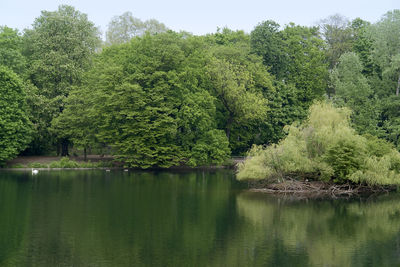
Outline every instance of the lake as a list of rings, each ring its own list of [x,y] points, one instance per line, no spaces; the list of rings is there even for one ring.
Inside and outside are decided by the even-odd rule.
[[[234,172],[230,170],[199,171],[116,171],[106,172],[101,170],[85,171],[41,171],[36,176],[24,171],[0,172],[0,266],[400,266],[400,195],[396,193],[360,199],[297,200],[290,197],[276,197],[260,193],[247,192],[234,178]]]

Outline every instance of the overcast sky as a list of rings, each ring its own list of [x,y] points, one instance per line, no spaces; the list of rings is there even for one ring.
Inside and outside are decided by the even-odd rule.
[[[134,16],[143,20],[154,18],[162,22],[168,27],[176,31],[183,30],[196,34],[215,32],[217,28],[226,26],[234,30],[239,29],[249,32],[261,21],[271,19],[282,25],[292,22],[307,26],[315,25],[318,20],[337,13],[341,14],[351,19],[358,17],[375,23],[387,11],[400,8],[400,0],[333,0],[329,1],[319,0],[214,0],[199,0],[195,1],[185,0],[62,0],[0,0],[0,24],[19,29],[29,28],[36,17],[40,16],[42,10],[55,11],[60,4],[72,5],[80,11],[87,14],[90,20],[96,24],[104,32],[109,22],[113,16],[121,14],[130,10]]]

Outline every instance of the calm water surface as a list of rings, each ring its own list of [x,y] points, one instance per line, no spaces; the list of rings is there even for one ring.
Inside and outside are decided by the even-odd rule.
[[[400,266],[400,194],[394,194],[366,199],[340,200],[297,200],[273,197],[263,194],[246,192],[235,182],[232,170],[214,171],[168,172],[76,171],[42,171],[33,177],[30,172],[0,172],[0,266]]]

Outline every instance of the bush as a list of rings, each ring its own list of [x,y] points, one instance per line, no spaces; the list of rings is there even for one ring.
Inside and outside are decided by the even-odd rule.
[[[37,162],[32,162],[34,163],[29,163],[28,166],[30,168],[47,168],[49,167],[45,164],[44,164]]]
[[[350,140],[345,139],[340,141],[334,145],[329,148],[324,156],[323,160],[333,168],[335,178],[334,181],[337,182],[345,182],[346,178],[351,174],[358,170],[361,166],[364,152],[358,145]]]
[[[20,163],[17,163],[9,167],[12,168],[25,168],[25,166],[24,165]]]
[[[49,167],[52,168],[78,168],[81,166],[75,161],[71,160],[67,157],[63,157],[58,161],[54,161],[50,163]]]
[[[224,131],[215,129],[209,131],[201,138],[197,142],[192,149],[191,153],[191,157],[188,162],[188,166],[197,166],[215,164],[222,164],[225,160],[229,158],[231,152],[229,148],[229,142]]]
[[[267,179],[273,181],[285,175],[296,174],[322,180],[330,180],[340,183],[351,182],[372,185],[378,184],[382,185],[395,184],[400,184],[400,153],[394,149],[391,144],[372,136],[359,136],[349,125],[349,110],[342,108],[334,108],[330,103],[320,102],[310,107],[308,119],[302,124],[290,126],[286,128],[288,136],[277,145],[268,147],[254,146],[248,153],[249,157],[245,162],[239,165],[237,179]]]
[[[32,139],[32,124],[29,120],[26,110],[26,96],[22,80],[11,70],[5,67],[0,65],[0,164],[4,165],[5,161],[15,158],[21,151],[25,149]]]

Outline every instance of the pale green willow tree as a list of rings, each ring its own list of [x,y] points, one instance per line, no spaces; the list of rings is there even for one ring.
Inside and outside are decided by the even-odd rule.
[[[35,142],[40,142],[42,135],[46,136],[59,144],[62,148],[61,155],[68,155],[68,146],[69,140],[63,138],[55,131],[49,132],[52,120],[60,115],[64,108],[64,103],[72,87],[81,83],[83,72],[91,66],[91,58],[100,44],[99,32],[92,22],[89,21],[86,14],[81,13],[71,6],[61,5],[56,12],[42,11],[41,16],[37,18],[33,24],[33,28],[25,31],[25,53],[28,59],[29,73],[29,77],[32,82],[38,89],[38,94],[45,99],[45,105],[49,109],[46,115],[46,123],[39,128]],[[49,147],[51,144],[42,144],[42,148],[38,148],[37,153],[43,152],[43,147]]]
[[[168,28],[162,23],[154,19],[143,21],[138,18],[134,17],[131,12],[126,12],[121,15],[113,17],[108,26],[106,33],[106,45],[119,44],[127,42],[136,36],[142,36],[146,33],[152,34],[161,33],[168,31]]]

